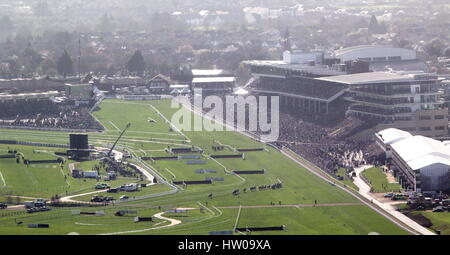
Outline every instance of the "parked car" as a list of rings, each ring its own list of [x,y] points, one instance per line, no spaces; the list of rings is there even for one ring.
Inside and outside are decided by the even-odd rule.
[[[7,204],[5,203],[0,203],[0,209],[6,209],[7,208]]]
[[[444,212],[445,210],[446,209],[442,206],[438,206],[431,211],[433,212]]]
[[[117,193],[118,191],[118,189],[114,188],[110,188],[112,189],[108,189],[107,192],[108,193]]]
[[[394,193],[385,193],[383,196],[387,198],[390,198],[394,196]]]
[[[38,208],[38,211],[41,212],[46,211],[50,211],[51,209],[49,207],[46,206]]]
[[[101,202],[105,201],[105,197],[101,196],[94,196],[91,198],[91,202]]]
[[[109,189],[110,187],[108,184],[104,183],[98,183],[95,185],[95,189]]]
[[[113,201],[116,199],[112,197],[107,197],[106,196],[105,201]]]
[[[32,207],[32,208],[27,209],[27,213],[34,213],[39,211],[40,210],[36,207]]]

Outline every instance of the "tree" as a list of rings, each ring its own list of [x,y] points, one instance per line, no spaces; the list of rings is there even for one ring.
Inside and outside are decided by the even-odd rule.
[[[144,59],[140,50],[136,50],[134,54],[130,59],[127,64],[126,67],[129,72],[136,73],[139,75],[142,75],[145,69],[145,63]]]
[[[66,50],[64,52],[58,60],[57,63],[57,69],[58,73],[66,78],[67,76],[68,75],[73,74],[74,70],[73,67],[73,63],[70,56],[69,55]]]
[[[114,27],[110,17],[105,13],[102,17],[98,26],[98,30],[102,32],[110,32],[112,31]]]
[[[10,16],[3,16],[0,21],[0,30],[6,32],[11,32],[14,28],[14,26],[9,17]]]
[[[372,15],[370,22],[369,21],[368,32],[370,34],[378,34],[380,29],[380,26],[379,26],[377,18],[376,19],[375,15]]]
[[[39,68],[39,72],[42,74],[47,74],[48,76],[48,72],[52,69],[56,68],[56,66],[52,59],[48,58],[45,58],[40,64]]]
[[[444,44],[443,46],[443,44],[439,38],[434,38],[434,39],[427,43],[424,48],[427,54],[428,54],[431,56],[440,56],[442,53]]]
[[[43,59],[44,58],[31,47],[31,44],[28,44],[27,48],[24,51],[21,57],[20,57],[22,65],[24,70],[23,70],[25,74],[28,74],[36,71]]]
[[[448,57],[449,59],[450,57],[450,47],[447,47],[444,51],[444,56]]]
[[[47,16],[51,15],[47,1],[41,1],[37,3],[33,10],[34,14],[38,16]]]
[[[289,28],[286,28],[286,29],[283,36],[282,43],[284,50],[285,51],[291,51],[290,35]]]

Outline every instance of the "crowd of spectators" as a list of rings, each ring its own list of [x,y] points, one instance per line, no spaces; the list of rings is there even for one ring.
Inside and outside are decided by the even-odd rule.
[[[279,127],[280,135],[278,140],[275,144],[279,147],[287,147],[316,165],[322,169],[327,171],[333,174],[338,168],[343,167],[349,169],[356,167],[362,164],[379,164],[382,157],[382,151],[376,145],[374,141],[370,136],[370,131],[364,138],[354,138],[356,134],[369,129],[376,125],[379,121],[372,119],[365,119],[350,117],[345,117],[344,113],[347,106],[342,102],[338,101],[335,106],[330,107],[334,114],[330,118],[322,114],[313,114],[309,115],[296,109],[284,107],[280,109],[279,122]],[[246,109],[246,127],[249,127],[248,109]],[[263,134],[259,129],[256,133]],[[270,120],[270,109],[268,112]]]
[[[379,155],[382,153],[375,144],[373,140],[368,137],[367,139],[355,139],[351,137],[361,131],[366,130],[375,123],[367,122],[352,118],[346,118],[337,123],[333,126],[327,126],[327,127],[310,122],[306,122],[289,114],[281,113],[280,120],[280,137],[277,143],[280,146],[284,146],[289,148],[321,168],[331,173],[342,167],[349,169],[363,164],[374,163],[379,159]]]
[[[49,100],[44,100],[40,101],[19,101],[15,102],[9,101],[0,103],[0,126],[17,127],[42,128],[84,129],[92,129],[101,130],[104,128],[90,115],[89,110],[92,105],[75,106],[72,102],[64,102],[56,103]]]
[[[135,166],[128,163],[118,162],[114,161],[109,158],[104,158],[100,163],[100,167],[106,170],[106,172],[113,172],[123,177],[134,177],[138,178],[143,179],[143,176],[141,172]]]

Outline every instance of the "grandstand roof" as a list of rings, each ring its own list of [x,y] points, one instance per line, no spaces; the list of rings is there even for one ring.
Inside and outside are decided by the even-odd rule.
[[[0,100],[3,101],[9,100],[26,99],[39,99],[48,98],[56,96],[58,96],[61,94],[57,91],[48,91],[46,92],[27,93],[15,94],[4,94],[0,93]]]
[[[413,136],[410,133],[399,129],[393,128],[389,128],[378,132],[378,136],[382,139],[385,144],[391,144],[405,138]]]
[[[380,49],[392,49],[405,50],[409,50],[407,49],[401,48],[388,45],[358,45],[356,46],[348,47],[336,50],[334,53],[336,55],[340,55],[348,53],[354,51],[358,50],[373,49],[379,48]]]
[[[337,82],[351,85],[364,84],[382,83],[405,82],[414,81],[418,75],[428,75],[423,72],[368,72],[366,73],[361,73],[345,75],[333,76],[317,78],[315,79]],[[429,75],[432,76],[432,74],[427,74]]]
[[[223,74],[225,71],[221,69],[192,69],[192,74],[195,76],[217,76]]]
[[[233,82],[235,81],[235,77],[198,77],[193,79],[192,83],[207,83],[224,82]]]
[[[290,64],[280,60],[281,61],[259,60],[249,60],[247,61],[243,61],[243,63],[248,65],[263,66],[269,66],[279,68],[286,69],[294,71],[299,71],[308,72],[312,74],[323,76],[333,76],[345,74],[345,72],[342,72],[334,70],[328,69],[328,67],[327,66],[319,65],[315,65],[313,66],[305,64]]]
[[[380,131],[381,132],[390,135],[390,140],[396,140],[391,144],[391,148],[408,164],[411,169],[415,170],[436,164],[442,164],[450,166],[450,147],[448,142],[443,142],[430,138],[418,135],[416,136],[409,136],[403,131],[393,129]]]

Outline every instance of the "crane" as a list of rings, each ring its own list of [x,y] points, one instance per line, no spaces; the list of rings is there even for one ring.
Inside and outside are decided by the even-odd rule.
[[[131,123],[128,123],[124,130],[121,133],[111,148],[108,153],[107,156],[110,157],[113,150],[118,142],[125,132],[131,125]]]

